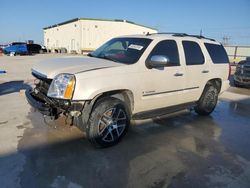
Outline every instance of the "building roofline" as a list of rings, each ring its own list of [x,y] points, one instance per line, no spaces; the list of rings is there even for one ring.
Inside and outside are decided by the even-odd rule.
[[[42,29],[44,30],[52,28],[63,25],[77,21],[82,20],[87,20],[102,21],[120,22],[128,23],[131,24],[139,26],[144,27],[158,31],[158,29],[151,27],[140,24],[135,23],[131,21],[119,19],[106,19],[90,18],[73,18],[75,19],[68,20],[60,23],[45,27]]]

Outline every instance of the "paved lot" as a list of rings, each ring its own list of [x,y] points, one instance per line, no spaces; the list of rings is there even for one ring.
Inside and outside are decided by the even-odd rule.
[[[121,143],[111,148],[103,149],[94,149],[85,138],[84,134],[74,127],[64,124],[65,119],[60,119],[55,123],[46,118],[47,126],[42,116],[30,108],[25,99],[23,90],[29,87],[32,82],[30,71],[32,64],[43,59],[54,57],[56,55],[38,55],[34,56],[8,57],[0,57],[0,69],[6,70],[8,74],[0,75],[0,177],[1,187],[114,187],[168,187],[172,188],[187,187],[250,187],[250,89],[240,89],[232,87],[220,97],[219,103],[214,113],[207,117],[199,117],[194,112],[184,111],[168,116],[142,121],[133,121],[129,132]]]

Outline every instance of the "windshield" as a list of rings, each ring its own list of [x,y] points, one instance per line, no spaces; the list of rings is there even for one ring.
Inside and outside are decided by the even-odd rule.
[[[152,40],[151,39],[141,38],[114,38],[109,41],[88,55],[90,56],[98,58],[102,58],[110,60],[117,62],[129,64],[132,64],[138,61],[141,56]]]

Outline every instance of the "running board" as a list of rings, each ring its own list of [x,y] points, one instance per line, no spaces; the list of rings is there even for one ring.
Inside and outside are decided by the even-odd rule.
[[[136,113],[137,114],[132,115],[132,119],[136,120],[143,119],[147,119],[152,118],[157,116],[161,116],[183,110],[185,109],[194,107],[196,104],[196,102],[189,102],[191,103],[186,103],[178,105],[162,108],[148,111]]]

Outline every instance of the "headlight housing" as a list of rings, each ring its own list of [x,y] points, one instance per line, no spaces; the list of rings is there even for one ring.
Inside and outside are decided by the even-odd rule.
[[[75,85],[75,76],[71,74],[62,73],[64,74],[60,74],[55,77],[50,85],[47,95],[49,97],[57,98],[62,99],[72,99]]]

